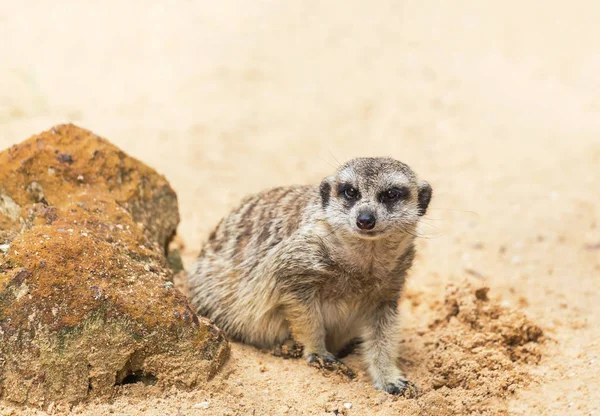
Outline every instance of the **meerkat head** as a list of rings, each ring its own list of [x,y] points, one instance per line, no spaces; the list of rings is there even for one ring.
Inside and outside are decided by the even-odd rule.
[[[360,238],[373,239],[412,232],[420,217],[425,214],[432,195],[432,189],[426,181],[418,180],[415,174],[408,165],[390,158],[357,158],[349,161],[338,169],[335,174],[323,180],[320,186],[321,201],[327,219],[337,232],[349,233]]]

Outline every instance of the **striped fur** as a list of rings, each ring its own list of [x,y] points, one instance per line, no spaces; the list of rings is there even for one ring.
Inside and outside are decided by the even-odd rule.
[[[405,391],[410,385],[396,365],[399,335],[397,306],[408,270],[415,256],[414,239],[418,219],[425,213],[432,191],[427,183],[419,180],[407,165],[389,158],[362,158],[351,160],[317,186],[279,187],[245,198],[237,208],[222,220],[209,237],[189,277],[192,302],[200,314],[209,317],[235,340],[266,348],[282,343],[291,337],[303,346],[305,357],[312,363],[325,368],[346,368],[334,355],[355,338],[362,338],[363,354],[375,387],[396,394]],[[358,230],[356,216],[365,213],[375,216],[376,224],[372,231]],[[350,186],[355,191],[345,192]]]

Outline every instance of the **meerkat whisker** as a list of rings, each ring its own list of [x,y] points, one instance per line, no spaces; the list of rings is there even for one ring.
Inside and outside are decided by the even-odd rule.
[[[335,156],[329,147],[328,146],[328,151],[333,158],[336,162],[337,163],[337,167],[333,167],[337,169],[338,168],[342,166],[342,164],[340,162]]]
[[[481,216],[478,212],[469,210],[454,209],[448,208],[431,207],[429,210],[432,211],[446,211],[462,213],[469,214],[475,216],[479,218]]]
[[[328,161],[324,158],[320,156],[318,156],[319,158],[320,159],[328,165],[334,169],[337,169],[337,167]]]

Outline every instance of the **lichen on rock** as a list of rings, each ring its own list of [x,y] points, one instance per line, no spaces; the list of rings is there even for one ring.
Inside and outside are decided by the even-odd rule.
[[[228,356],[229,345],[222,332],[205,319],[197,317],[184,296],[169,283],[172,278],[165,251],[179,221],[176,195],[164,177],[96,135],[72,125],[61,125],[0,153],[0,321],[0,398],[11,402],[44,406],[53,401],[75,403],[93,397],[111,397],[120,384],[139,381],[151,384],[191,387],[207,380],[217,372]]]

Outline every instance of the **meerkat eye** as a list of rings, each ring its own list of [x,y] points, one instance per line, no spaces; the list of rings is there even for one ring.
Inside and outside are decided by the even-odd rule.
[[[347,187],[343,192],[344,197],[349,200],[357,198],[358,194],[358,192],[355,188],[351,187]]]
[[[393,202],[401,199],[405,199],[409,194],[409,190],[404,187],[400,188],[391,188],[385,191],[380,194],[380,198],[381,202]]]

